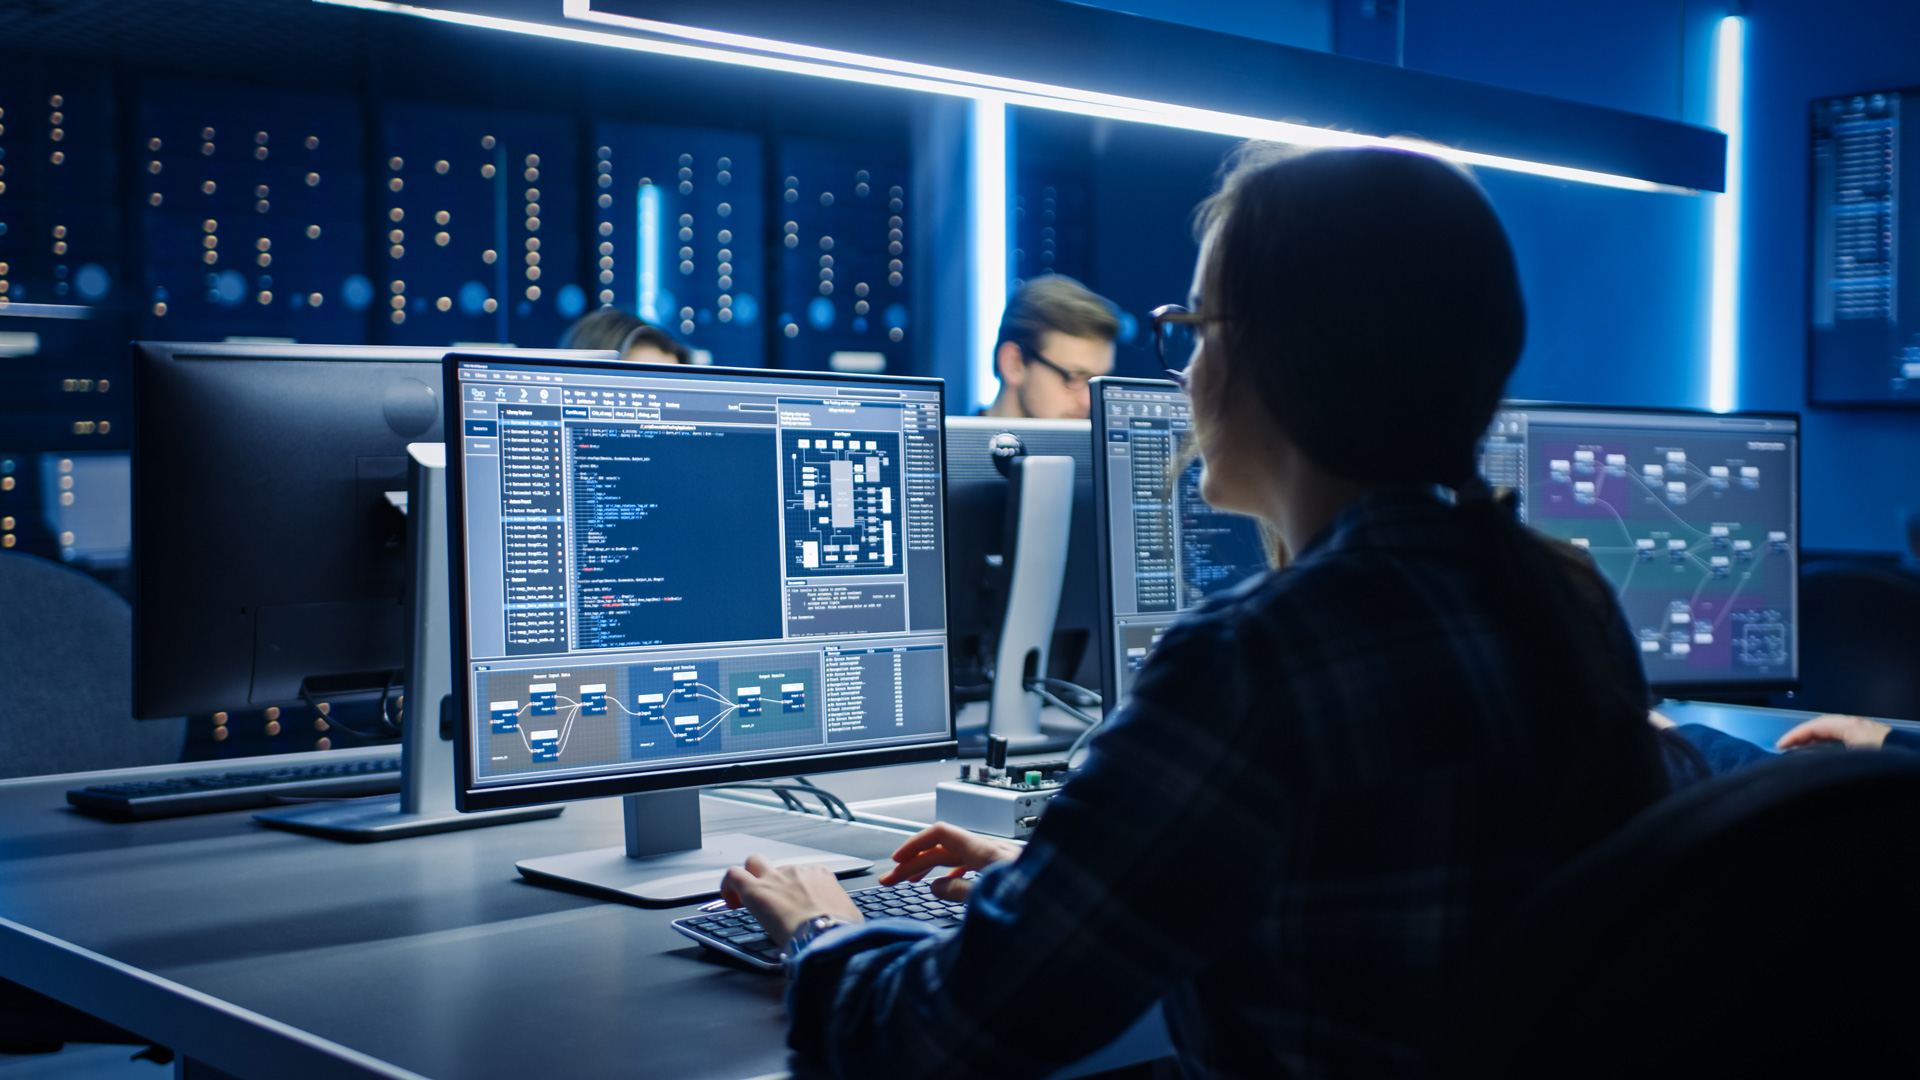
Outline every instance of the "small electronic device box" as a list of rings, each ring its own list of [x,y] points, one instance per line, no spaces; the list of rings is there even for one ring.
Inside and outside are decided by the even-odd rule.
[[[1007,764],[1007,740],[1001,736],[989,736],[985,763],[978,766],[962,765],[960,779],[940,782],[936,787],[936,819],[973,831],[1022,840],[1030,835],[1048,805],[1066,783],[1069,770],[1065,758],[1026,762],[1010,769]]]

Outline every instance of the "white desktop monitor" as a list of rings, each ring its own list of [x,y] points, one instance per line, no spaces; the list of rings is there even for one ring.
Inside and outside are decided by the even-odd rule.
[[[652,804],[652,824],[697,820],[696,787],[953,756],[948,667],[942,458],[943,388],[938,380],[784,371],[541,361],[451,355],[444,369],[457,452],[448,454],[459,807],[468,810],[662,791],[685,799]],[[698,833],[652,844],[634,839],[649,823],[629,815],[629,856],[699,848]]]
[[[1634,409],[1512,401],[1503,404],[1487,433],[1479,460],[1488,483],[1517,492],[1520,517],[1532,528],[1585,549],[1615,589],[1650,685],[1665,694],[1791,690],[1798,679],[1799,421],[1793,414],[1723,414],[1671,409]]]
[[[1211,508],[1199,494],[1200,461],[1190,462],[1176,477],[1172,472],[1191,424],[1191,402],[1171,381],[1106,377],[1091,380],[1090,414],[1093,422],[1095,519],[1101,582],[1101,620],[1106,637],[1101,648],[1102,694],[1109,714],[1123,699],[1163,633],[1202,600],[1268,568],[1264,542],[1255,519]]]

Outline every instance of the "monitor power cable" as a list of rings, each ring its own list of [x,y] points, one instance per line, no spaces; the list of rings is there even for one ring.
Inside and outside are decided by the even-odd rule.
[[[1066,680],[1049,677],[1039,677],[1028,680],[1027,688],[1034,689],[1036,683],[1052,688],[1080,708],[1103,705],[1101,694]]]
[[[402,736],[403,728],[391,718],[388,708],[388,701],[394,685],[394,675],[390,674],[382,690],[379,709],[379,719],[384,731],[366,731],[347,724],[336,717],[331,707],[314,700],[309,687],[302,685],[300,692],[300,699],[326,721],[329,728],[337,728],[359,738],[374,741]]]
[[[1033,679],[1025,683],[1025,689],[1035,693],[1046,703],[1060,710],[1086,726],[1089,732],[1100,723],[1099,719],[1081,710],[1047,688],[1044,684],[1055,680]]]
[[[798,776],[792,783],[764,782],[749,782],[720,785],[713,790],[749,790],[774,792],[787,808],[796,812],[812,815],[817,813],[809,809],[794,796],[802,794],[811,795],[818,799],[825,810],[826,816],[836,820],[844,818],[848,823],[857,823],[858,819],[844,801],[832,793]]]

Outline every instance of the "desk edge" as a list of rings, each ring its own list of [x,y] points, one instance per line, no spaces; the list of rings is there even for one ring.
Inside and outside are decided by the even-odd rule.
[[[175,1032],[176,1037],[155,1041],[181,1055],[240,1076],[269,1075],[295,1080],[326,1080],[337,1077],[378,1077],[384,1080],[428,1080],[420,1075],[266,1016],[7,919],[0,916],[0,969],[20,984],[147,1038],[149,1029]]]

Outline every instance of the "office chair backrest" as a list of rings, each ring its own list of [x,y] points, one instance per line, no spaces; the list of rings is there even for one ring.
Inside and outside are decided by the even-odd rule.
[[[1920,573],[1896,564],[1836,559],[1808,563],[1802,570],[1800,585],[1801,637],[1801,681],[1793,708],[1920,721]]]
[[[141,723],[131,718],[132,624],[129,605],[106,586],[85,575],[36,557],[0,552],[0,778],[167,763],[179,760],[185,733],[184,719]]]
[[[1697,785],[1655,805],[1555,876],[1526,905],[1483,968],[1466,978],[1432,1064],[1434,1076],[1498,1080],[1523,1077],[1920,1076],[1920,937],[1912,925],[1920,900],[1920,754],[1885,752],[1794,754]]]

